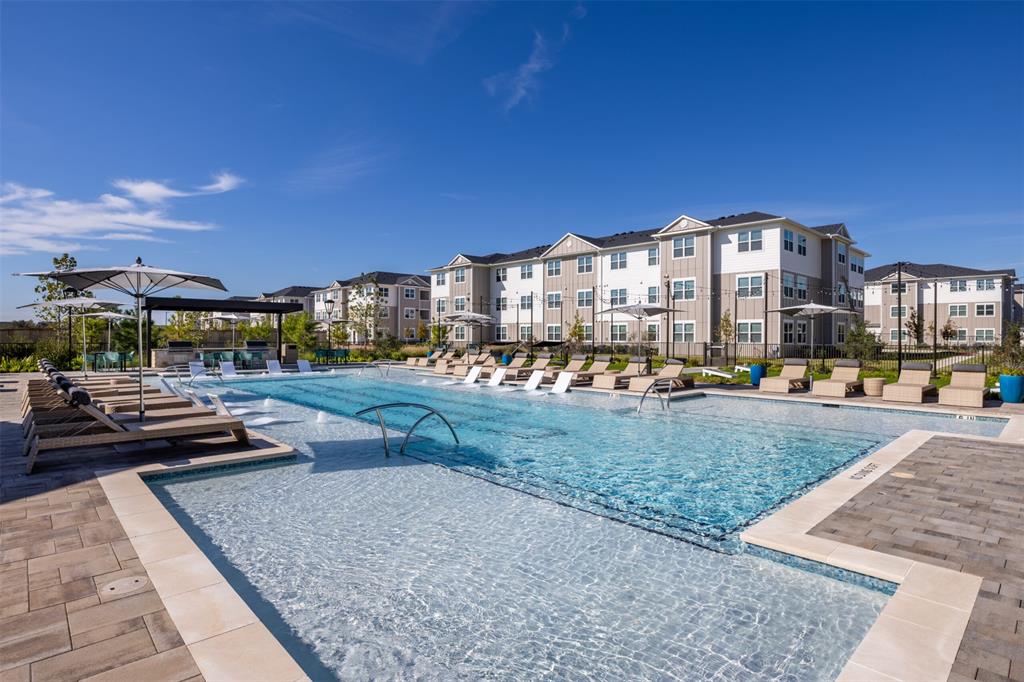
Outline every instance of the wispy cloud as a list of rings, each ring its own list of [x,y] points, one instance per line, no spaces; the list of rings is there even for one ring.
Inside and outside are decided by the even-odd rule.
[[[126,181],[120,180],[113,183],[124,195],[106,193],[92,201],[58,199],[54,192],[10,182],[4,183],[0,195],[0,255],[18,255],[34,252],[105,250],[104,242],[125,241],[168,242],[160,233],[167,231],[194,232],[215,229],[217,225],[207,222],[177,219],[170,216],[165,201],[176,198],[226,192],[236,188],[243,180],[225,171],[215,177],[212,183],[191,191],[174,190],[165,183],[147,180]]]
[[[368,142],[341,141],[315,154],[303,165],[290,173],[284,183],[287,190],[300,193],[324,193],[345,188],[358,179],[378,171],[387,155]]]

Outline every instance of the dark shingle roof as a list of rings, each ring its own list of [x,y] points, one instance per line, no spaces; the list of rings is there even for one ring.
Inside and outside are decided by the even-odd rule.
[[[1015,277],[1015,270],[1011,268],[991,270],[984,270],[940,263],[936,264],[926,264],[906,263],[903,268],[904,272],[914,277],[926,278],[968,277],[973,276],[1007,274]],[[897,268],[895,262],[867,269],[864,274],[865,281],[869,282],[881,280],[896,272]]]
[[[719,217],[702,221],[712,226],[722,227],[766,220],[778,219],[782,217],[758,211],[750,212]]]
[[[587,241],[601,248],[610,248],[618,246],[625,246],[652,241],[652,236],[662,228],[654,228],[645,230],[622,232],[603,237],[591,237],[583,235],[577,235],[578,237]]]
[[[263,294],[266,298],[284,296],[299,297],[305,297],[311,292],[322,288],[323,287],[311,286],[289,286],[270,293],[265,293]]]
[[[536,258],[551,247],[550,243],[510,253],[506,253],[498,252],[481,256],[461,254],[471,262],[477,264],[491,264]]]
[[[849,234],[844,223],[836,223],[811,227],[809,229],[817,233],[824,235],[831,235],[838,234],[849,238]]]
[[[372,271],[374,272],[365,273],[347,280],[338,280],[341,285],[345,286],[372,281],[382,285],[394,285],[401,281],[411,278],[419,278],[425,282],[428,281],[421,275],[406,273],[402,273],[383,271]]]

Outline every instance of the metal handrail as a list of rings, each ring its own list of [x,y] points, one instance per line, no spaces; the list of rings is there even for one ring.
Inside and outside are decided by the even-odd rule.
[[[387,367],[387,371],[381,369],[380,361],[372,361],[367,363],[360,367],[359,371],[357,376],[361,376],[366,367],[373,367],[377,369],[381,374],[382,378],[385,378],[389,376],[390,364],[384,365]]]
[[[404,454],[411,435],[420,424],[430,416],[435,415],[443,421],[451,433],[457,446],[460,441],[453,427],[444,415],[432,407],[420,403],[399,402],[378,405],[365,408],[356,412],[354,416],[360,416],[372,411],[376,413],[382,432],[385,454],[386,458],[390,456],[390,448],[384,418],[381,411],[385,409],[405,407],[412,407],[426,410],[427,414],[420,417],[413,425],[407,433],[400,449],[400,454]]]
[[[204,367],[203,371],[191,377],[188,382],[188,387],[191,388],[194,381],[201,376],[205,375],[218,378],[222,383],[224,380],[221,374],[212,372],[208,370]],[[185,384],[183,383],[179,365],[174,365],[173,368],[179,385]]]
[[[663,377],[657,379],[646,388],[640,400],[637,410],[637,414],[640,414],[641,409],[645,399],[650,391],[654,389],[658,386],[666,382],[668,386],[668,394],[667,392],[668,403],[666,403],[665,398],[655,390],[655,394],[659,399],[663,410],[669,409],[671,401],[673,384],[677,379],[673,377]]]

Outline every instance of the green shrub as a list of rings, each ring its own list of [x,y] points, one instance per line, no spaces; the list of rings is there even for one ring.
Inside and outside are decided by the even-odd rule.
[[[35,371],[37,368],[37,363],[36,359],[32,357],[18,358],[17,357],[0,357],[0,373],[14,373]]]

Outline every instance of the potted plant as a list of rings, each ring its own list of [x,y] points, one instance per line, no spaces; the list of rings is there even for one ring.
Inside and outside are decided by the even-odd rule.
[[[1024,348],[1021,344],[1021,330],[1019,324],[1010,324],[1007,329],[1000,344],[993,355],[993,359],[999,367],[1000,374],[999,379],[1000,397],[1004,402],[1013,403],[1020,403],[1024,398]]]

